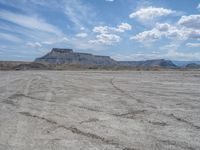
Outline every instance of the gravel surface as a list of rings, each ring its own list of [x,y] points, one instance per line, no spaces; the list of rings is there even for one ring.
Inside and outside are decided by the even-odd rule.
[[[8,72],[0,71],[0,150],[200,150],[200,72],[184,71],[157,71],[153,72],[149,71],[95,71],[6,71]]]

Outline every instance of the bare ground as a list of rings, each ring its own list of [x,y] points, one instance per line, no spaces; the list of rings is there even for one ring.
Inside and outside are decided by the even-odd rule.
[[[184,71],[157,71],[153,72],[147,71],[125,71],[121,72],[103,71],[96,72],[88,71],[29,71],[19,72],[15,71],[4,72],[0,72],[0,150],[85,150],[184,150],[200,150],[200,72]]]

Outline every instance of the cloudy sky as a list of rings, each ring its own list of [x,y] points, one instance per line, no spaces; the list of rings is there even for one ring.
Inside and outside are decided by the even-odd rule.
[[[72,48],[76,51],[91,53],[101,55],[108,55],[117,60],[138,60],[164,58],[174,60],[200,60],[200,0],[110,0],[0,0],[0,60],[32,60],[50,51],[52,47],[67,48]]]

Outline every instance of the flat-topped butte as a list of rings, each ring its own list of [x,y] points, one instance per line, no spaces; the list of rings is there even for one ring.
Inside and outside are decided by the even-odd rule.
[[[41,57],[36,59],[35,62],[45,62],[51,64],[73,64],[90,65],[97,65],[108,66],[112,66],[117,65],[117,62],[109,57],[110,56],[102,56],[94,55],[87,53],[83,53],[75,52],[74,53],[72,49],[65,49],[53,48],[50,52],[45,55]]]

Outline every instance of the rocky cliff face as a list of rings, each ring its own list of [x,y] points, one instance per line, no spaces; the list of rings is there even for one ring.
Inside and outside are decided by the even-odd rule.
[[[73,52],[73,50],[71,49],[65,49],[53,48],[49,53],[42,57],[36,59],[35,62],[43,62],[51,64],[73,64],[90,65],[108,66],[113,66],[117,64],[117,62],[109,57],[110,56],[99,56],[86,53],[81,53]]]

